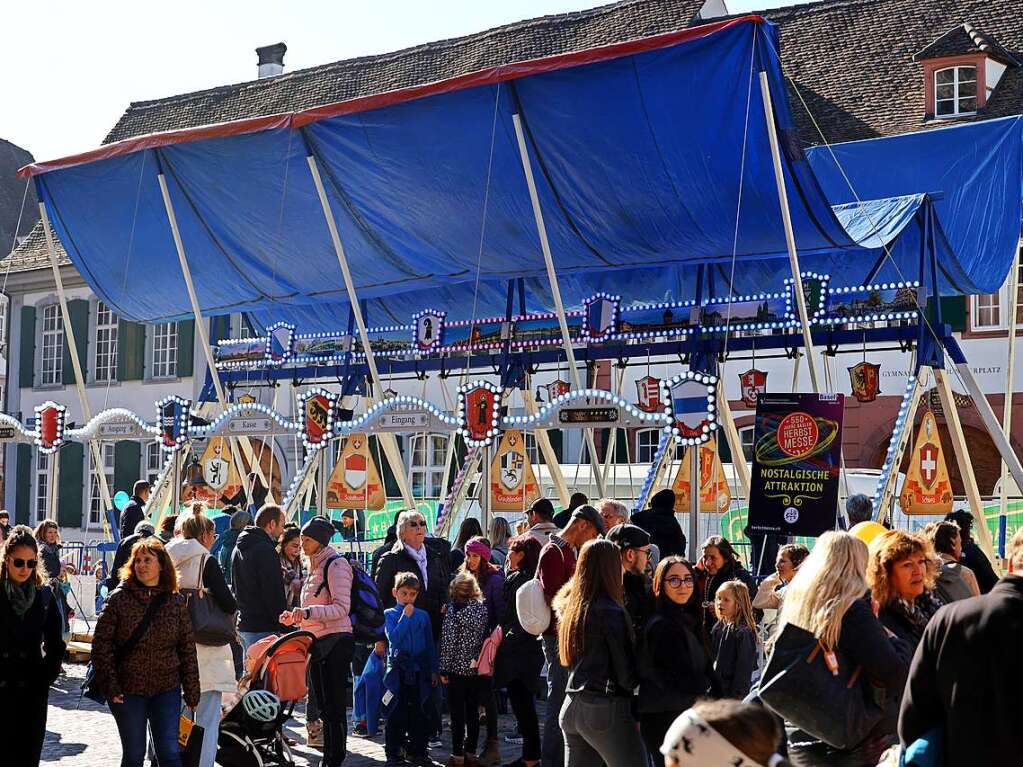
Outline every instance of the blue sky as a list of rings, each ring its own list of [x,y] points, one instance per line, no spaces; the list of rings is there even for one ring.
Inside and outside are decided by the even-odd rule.
[[[593,0],[430,0],[290,0],[205,0],[179,0],[174,3],[119,0],[76,2],[69,0],[35,0],[29,3],[5,3],[0,31],[0,47],[7,59],[5,76],[0,79],[0,136],[30,150],[38,160],[52,158],[97,146],[130,102],[157,98],[255,78],[256,68],[255,47],[283,40],[288,46],[285,67],[291,70],[361,55],[385,52],[425,42],[463,35],[525,18],[603,5]],[[742,12],[791,3],[774,1],[726,0],[730,12]]]

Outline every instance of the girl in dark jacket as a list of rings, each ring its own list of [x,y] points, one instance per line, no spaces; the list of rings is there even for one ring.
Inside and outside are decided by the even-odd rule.
[[[569,671],[565,702],[560,712],[559,723],[564,734],[566,767],[590,767],[601,762],[614,767],[645,767],[648,759],[632,712],[633,694],[638,683],[635,647],[631,621],[623,606],[622,566],[620,549],[610,541],[598,539],[582,545],[573,577],[558,593],[552,606],[557,614],[560,661]]]
[[[491,549],[486,539],[476,535],[464,544],[465,559],[459,571],[471,574],[476,579],[483,597],[488,616],[487,628],[488,634],[501,624],[504,616],[504,594],[505,576],[503,570],[490,562],[491,556]],[[485,750],[479,756],[479,763],[485,767],[501,764],[497,738],[498,730],[497,709],[492,676],[479,676],[477,694],[479,700],[485,709],[487,734]]]
[[[710,693],[717,697],[719,692],[702,623],[702,609],[695,585],[694,568],[683,557],[671,556],[660,561],[654,575],[653,587],[656,603],[655,612],[646,625],[640,652],[640,684],[637,702],[639,712],[641,734],[650,754],[658,753],[668,728],[677,717],[693,705],[698,698]]]
[[[162,544],[154,537],[136,542],[121,575],[122,583],[106,600],[103,611],[97,620],[92,648],[92,659],[98,687],[106,697],[117,725],[122,747],[121,767],[141,767],[146,750],[147,718],[151,730],[154,747],[161,767],[179,767],[178,725],[183,694],[185,704],[194,711],[200,700],[200,685],[196,649],[189,612],[183,596],[178,593],[176,569]],[[126,644],[143,620],[147,610],[151,610],[150,624],[123,658],[115,649]]]
[[[509,572],[504,584],[504,605],[503,640],[498,650],[495,667],[494,686],[499,689],[505,687],[523,739],[522,755],[508,767],[533,767],[539,762],[541,755],[540,733],[534,698],[541,690],[541,672],[544,660],[541,644],[537,637],[525,631],[519,622],[516,607],[517,590],[534,577],[538,563],[541,546],[537,539],[527,534],[510,540],[507,560]]]
[[[31,767],[39,764],[45,731],[49,688],[59,675],[65,647],[62,637],[61,618],[52,593],[45,585],[38,545],[30,528],[20,525],[12,529],[2,548],[3,558],[0,583],[0,655],[4,660],[0,664],[0,720],[14,736],[6,739],[4,755],[6,764]]]
[[[718,589],[715,598],[715,609],[718,619],[711,633],[711,642],[715,657],[714,666],[721,683],[723,697],[743,700],[749,692],[753,673],[756,668],[758,651],[757,628],[747,587],[740,580],[724,582]]]
[[[874,614],[867,594],[866,573],[868,551],[865,543],[845,532],[827,532],[821,537],[787,588],[779,620],[779,635],[788,622],[812,633],[825,647],[836,649],[837,657],[862,668],[862,677],[876,695],[897,697],[904,688],[912,652],[906,643],[887,632]],[[795,767],[855,767],[876,765],[883,751],[898,741],[893,722],[884,718],[865,739],[854,747],[843,749],[821,741],[787,721],[786,728],[789,745],[789,759]]]

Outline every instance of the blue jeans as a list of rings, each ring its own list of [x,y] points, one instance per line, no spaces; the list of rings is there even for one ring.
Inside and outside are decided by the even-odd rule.
[[[205,728],[199,767],[213,767],[217,750],[221,712],[221,705],[222,695],[221,691],[206,691],[201,693],[198,706],[195,712],[195,723]]]
[[[559,721],[559,716],[563,705],[568,678],[568,670],[560,664],[557,635],[542,635],[544,654],[548,664],[547,677],[548,691],[542,738],[542,764],[546,767],[563,767],[565,756],[563,735]]]
[[[125,694],[123,703],[109,703],[110,708],[115,720],[122,746],[121,767],[142,767],[146,751],[147,721],[160,767],[180,767],[180,752],[178,742],[178,726],[182,703],[180,687],[151,696]]]
[[[269,631],[263,632],[239,631],[242,646],[243,656],[247,653],[248,648],[253,644],[267,637],[274,635],[276,632]]]

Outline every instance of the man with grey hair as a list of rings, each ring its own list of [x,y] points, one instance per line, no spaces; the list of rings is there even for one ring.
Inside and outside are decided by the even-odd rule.
[[[616,526],[629,523],[630,515],[628,507],[621,502],[608,498],[603,498],[597,502],[596,507],[604,523],[605,530],[610,530]],[[657,567],[660,557],[659,548],[651,542],[649,546],[649,555],[647,561],[649,571]]]
[[[1023,530],[1018,530],[1006,547],[1008,574],[999,579],[988,594],[957,601],[940,609],[926,626],[912,662],[901,706],[899,733],[903,745],[907,746],[937,728],[941,733],[944,763],[952,765],[1005,763],[1006,755],[1023,754],[1023,728],[1019,728],[1018,705],[1020,687],[1011,662],[1023,644]]]
[[[853,494],[847,498],[846,505],[846,514],[850,528],[859,523],[873,520],[873,509],[872,500],[864,494]]]

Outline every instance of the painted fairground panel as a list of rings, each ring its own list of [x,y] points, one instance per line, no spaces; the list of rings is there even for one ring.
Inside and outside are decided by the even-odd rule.
[[[343,333],[331,334],[325,334],[300,335],[295,338],[293,358],[295,362],[307,362],[328,361],[337,359],[352,349],[352,336]]]
[[[619,331],[621,335],[642,338],[676,335],[688,332],[692,325],[692,305],[687,303],[648,306],[623,310],[619,323]]]
[[[777,294],[776,295],[753,299],[730,302],[709,304],[701,311],[701,325],[706,328],[741,325],[751,325],[759,327],[777,327],[782,323],[791,320],[788,303],[785,295]]]

